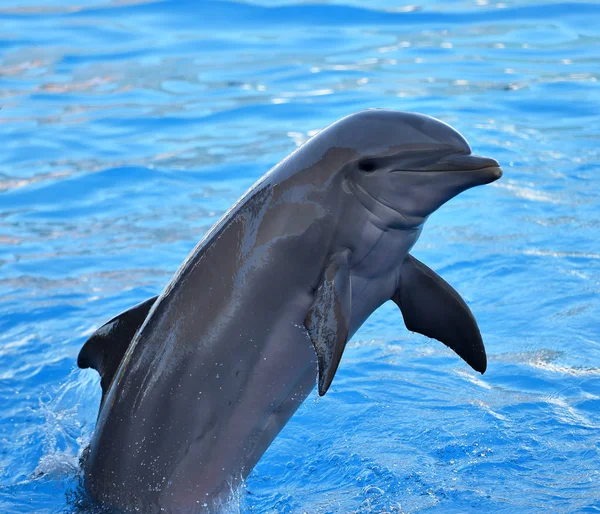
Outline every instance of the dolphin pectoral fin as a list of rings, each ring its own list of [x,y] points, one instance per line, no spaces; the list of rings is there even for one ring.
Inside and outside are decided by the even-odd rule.
[[[323,396],[327,391],[334,377],[348,339],[351,310],[351,292],[350,269],[348,264],[343,256],[334,256],[324,273],[323,279],[316,292],[314,302],[305,320],[305,324],[315,349],[318,358],[319,378],[318,385],[319,395]]]
[[[159,296],[155,296],[123,312],[106,323],[94,332],[84,344],[78,356],[77,363],[79,368],[93,368],[101,375],[102,402],[123,357],[133,337],[146,318],[150,310]]]
[[[407,255],[400,272],[400,284],[392,299],[399,307],[402,313],[406,327],[410,330],[440,341],[452,349],[475,370],[483,374],[487,366],[486,354],[481,335],[474,316],[465,302],[455,290],[432,270],[411,255]]]

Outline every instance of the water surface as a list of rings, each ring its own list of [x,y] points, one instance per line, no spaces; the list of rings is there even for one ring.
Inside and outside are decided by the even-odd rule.
[[[75,359],[84,339],[109,317],[158,292],[208,228],[263,173],[325,125],[369,106],[423,112],[447,121],[465,134],[476,152],[498,158],[506,173],[500,182],[462,194],[432,216],[413,253],[461,291],[479,321],[490,359],[485,376],[474,373],[443,345],[407,331],[395,306],[388,303],[371,317],[349,345],[330,392],[322,399],[311,395],[261,460],[230,509],[243,513],[600,512],[600,148],[600,4],[594,2],[522,1],[337,1],[314,3],[291,1],[230,2],[220,1],[3,0],[0,9],[0,507],[2,513],[61,513],[75,510],[78,455],[93,430],[100,394],[96,373],[76,370]]]

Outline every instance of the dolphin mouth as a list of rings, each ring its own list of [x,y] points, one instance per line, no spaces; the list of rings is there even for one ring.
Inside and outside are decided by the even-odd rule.
[[[499,163],[494,159],[473,154],[453,154],[428,165],[419,168],[409,169],[405,168],[401,169],[392,169],[391,172],[438,172],[442,173],[447,172],[452,172],[471,173],[475,175],[480,175],[484,178],[488,178],[490,182],[499,179],[503,173]]]
[[[442,174],[445,173],[456,173],[473,176],[477,181],[478,184],[487,184],[495,181],[501,178],[503,174],[503,172],[500,166],[496,165],[497,166],[489,166],[472,169],[454,168],[435,170],[427,170],[424,172],[433,172]],[[398,170],[401,171],[408,171],[406,170]]]
[[[464,190],[477,186],[486,185],[496,181],[503,176],[503,170],[498,166],[486,166],[484,167],[468,169],[460,168],[448,168],[432,170],[421,170],[417,171],[407,170],[392,170],[392,172],[419,175],[423,177],[428,176],[432,178],[439,177],[442,181],[446,180],[459,185]]]

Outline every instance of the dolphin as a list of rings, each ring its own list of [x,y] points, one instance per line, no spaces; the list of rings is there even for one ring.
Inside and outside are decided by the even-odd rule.
[[[211,512],[244,479],[316,384],[321,397],[330,387],[347,342],[373,311],[390,299],[398,305],[408,329],[445,343],[479,373],[486,370],[486,355],[478,326],[466,303],[448,283],[409,253],[430,214],[465,189],[495,181],[503,174],[496,160],[473,154],[464,136],[445,123],[422,114],[375,109],[354,113],[327,127],[265,174],[232,206],[196,246],[161,294],[111,319],[86,341],[78,357],[78,366],[95,368],[101,375],[102,401],[97,423],[84,464],[84,485],[90,496],[103,505],[123,512],[166,513]]]

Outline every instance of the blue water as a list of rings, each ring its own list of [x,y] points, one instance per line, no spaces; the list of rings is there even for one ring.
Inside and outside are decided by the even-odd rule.
[[[120,311],[159,292],[202,235],[259,176],[322,127],[356,110],[377,107],[423,112],[445,120],[463,132],[476,152],[498,158],[506,173],[500,182],[464,193],[432,216],[413,253],[455,286],[473,308],[488,348],[489,366],[484,377],[473,372],[443,345],[407,331],[395,306],[387,304],[374,314],[349,344],[331,390],[322,400],[312,394],[272,445],[230,506],[232,513],[331,513],[600,512],[600,6],[599,2],[428,0],[412,4],[395,1],[279,1],[3,0],[0,5],[0,499],[0,513],[73,513],[77,503],[78,456],[93,431],[100,393],[96,373],[75,369],[80,345],[95,328]]]

